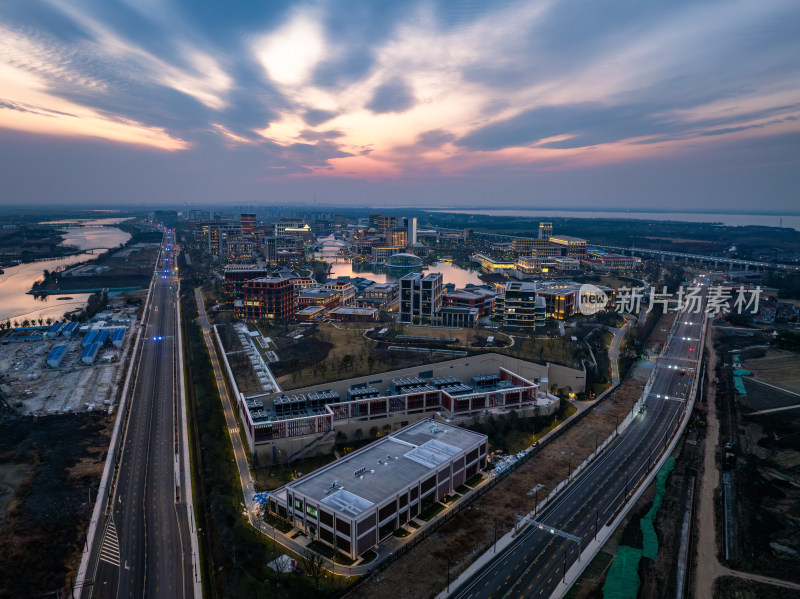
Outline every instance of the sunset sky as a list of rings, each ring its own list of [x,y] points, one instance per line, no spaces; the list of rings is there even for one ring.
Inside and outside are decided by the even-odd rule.
[[[793,0],[662,2],[549,0],[520,2],[438,1],[221,2],[212,0],[29,0],[0,3],[0,204],[57,203],[195,203],[230,204],[311,202],[316,193],[318,203],[447,207],[610,207],[659,209],[800,211],[800,2]]]

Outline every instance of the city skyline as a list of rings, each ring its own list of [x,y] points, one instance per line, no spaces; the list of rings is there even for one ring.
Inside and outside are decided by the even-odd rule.
[[[2,7],[0,31],[0,151],[4,189],[0,204],[61,203],[250,203],[391,204],[472,207],[539,207],[558,201],[558,208],[656,208],[790,212],[794,208],[800,143],[800,74],[795,60],[800,44],[792,27],[800,9],[790,2],[680,3],[656,7],[613,3],[598,7],[563,2],[443,3],[289,3],[236,8],[187,2],[59,3],[42,1]]]

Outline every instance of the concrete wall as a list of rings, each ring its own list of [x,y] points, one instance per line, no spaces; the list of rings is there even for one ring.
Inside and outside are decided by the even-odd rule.
[[[476,374],[495,374],[501,366],[529,380],[547,378],[551,387],[569,388],[574,392],[585,391],[585,373],[580,370],[550,363],[543,365],[495,353],[488,353],[475,356],[380,373],[284,391],[286,395],[299,394],[306,394],[317,391],[330,390],[337,392],[344,399],[349,388],[353,385],[372,383],[383,391],[393,378],[418,376],[423,372],[433,371],[433,377],[453,376],[467,382]],[[262,399],[269,400],[269,396],[264,395]]]
[[[376,426],[382,434],[384,426],[390,425],[393,431],[408,424],[412,424],[424,418],[428,418],[462,426],[467,426],[473,422],[472,414],[459,420],[446,420],[436,412],[427,412],[415,414],[399,414],[386,417],[377,417],[371,420],[365,419],[356,419],[336,422],[334,428],[337,433],[341,432],[350,440],[356,440],[356,431],[360,429],[362,434],[361,438],[366,439],[371,438],[371,429]],[[275,463],[284,463],[290,457],[323,436],[307,435],[308,436],[284,438],[256,445],[256,454],[259,465],[272,464],[273,446],[280,452]],[[336,436],[331,436],[329,440],[319,444],[303,456],[303,458],[327,454],[332,451]],[[558,407],[558,402],[553,402],[551,405],[539,408],[539,416],[547,416],[554,414]],[[535,408],[530,407],[520,410],[516,410],[520,417],[526,418],[535,416]],[[483,414],[477,418],[480,422],[489,415]],[[496,409],[492,414],[497,415]]]

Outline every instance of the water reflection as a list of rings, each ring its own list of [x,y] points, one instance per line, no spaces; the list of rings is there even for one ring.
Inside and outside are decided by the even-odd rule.
[[[21,322],[26,319],[50,318],[59,319],[67,312],[83,307],[87,301],[90,294],[71,293],[58,296],[51,295],[38,299],[28,294],[34,282],[42,279],[44,270],[55,271],[74,264],[96,258],[99,253],[83,253],[77,255],[3,268],[4,272],[0,277],[0,321],[15,320]],[[130,240],[130,235],[118,228],[101,225],[116,224],[126,219],[114,218],[79,221],[53,222],[47,224],[62,224],[79,225],[83,222],[87,226],[77,226],[66,228],[63,244],[85,249],[101,247],[115,247]]]
[[[391,282],[396,281],[410,272],[442,272],[444,284],[451,283],[460,288],[470,284],[480,285],[484,283],[479,278],[479,268],[463,268],[448,262],[438,262],[420,267],[408,268],[396,268],[372,264],[368,262],[351,262],[337,256],[339,249],[345,244],[332,238],[319,239],[322,244],[320,250],[313,255],[332,264],[331,279],[341,276],[354,277],[364,277],[379,283]]]

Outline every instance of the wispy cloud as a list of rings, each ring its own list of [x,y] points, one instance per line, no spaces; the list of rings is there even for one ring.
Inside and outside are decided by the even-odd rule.
[[[93,137],[160,149],[218,153],[221,163],[248,151],[254,179],[282,177],[388,179],[452,177],[514,176],[611,164],[638,164],[721,147],[726,143],[800,133],[800,41],[792,24],[800,18],[800,6],[792,0],[641,3],[608,2],[575,8],[573,3],[554,0],[511,0],[489,4],[457,0],[406,0],[390,3],[331,0],[286,5],[258,4],[228,15],[217,7],[170,0],[130,0],[116,5],[98,0],[43,0],[0,7],[0,127],[42,135]]]

